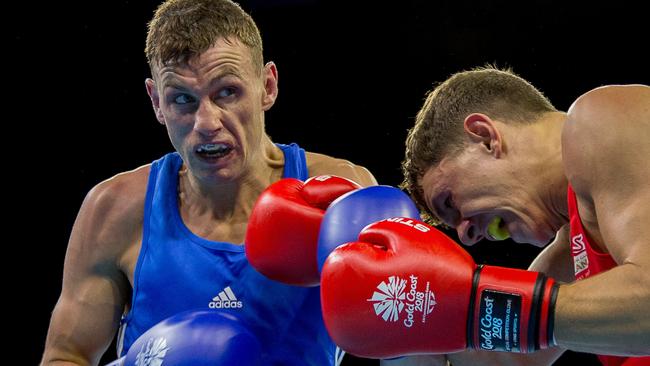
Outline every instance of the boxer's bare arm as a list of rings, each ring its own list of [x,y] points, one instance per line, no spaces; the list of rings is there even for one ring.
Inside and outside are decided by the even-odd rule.
[[[496,352],[477,350],[470,350],[455,354],[447,355],[451,366],[472,366],[476,365],[495,366],[550,366],[564,353],[565,349],[555,348],[551,348],[528,354],[510,353]]]
[[[528,269],[532,271],[542,272],[553,278],[559,282],[570,283],[575,281],[575,274],[573,266],[573,261],[570,250],[570,242],[569,225],[567,224],[558,231],[552,243],[548,245],[544,249],[532,262]]]
[[[647,160],[650,155],[650,88],[642,86],[614,86],[591,91],[577,100],[569,112],[569,117],[563,132],[563,159],[567,176],[577,194],[579,210],[586,230],[591,239],[614,258],[618,266],[604,273],[561,287],[558,296],[555,320],[555,335],[559,344],[567,348],[587,352],[632,355],[650,354],[650,318],[647,313],[650,302],[650,187],[650,165]]]
[[[142,169],[124,174],[102,183],[89,192],[81,207],[71,233],[65,260],[62,291],[52,315],[41,365],[96,365],[104,352],[110,344],[119,324],[120,317],[130,294],[130,283],[123,269],[123,257],[128,249],[133,247],[133,243],[137,243],[141,235],[144,195],[148,169]]]
[[[529,354],[522,354],[482,351],[468,351],[447,355],[452,366],[488,365],[501,366],[538,366],[551,365],[564,353],[565,349],[555,347]],[[560,229],[553,242],[544,249],[529,266],[529,270],[542,272],[551,277],[562,282],[571,282],[574,280],[572,260],[570,255],[569,234],[568,224]]]
[[[310,176],[323,175],[336,175],[350,179],[365,187],[377,185],[377,182],[373,175],[364,167],[352,163],[346,160],[334,158],[326,155],[308,152],[306,154]]]

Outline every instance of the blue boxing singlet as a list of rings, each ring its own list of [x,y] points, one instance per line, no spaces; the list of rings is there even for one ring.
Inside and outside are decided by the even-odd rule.
[[[262,359],[264,365],[334,365],[335,346],[326,331],[321,314],[319,287],[305,288],[286,285],[268,279],[252,268],[245,257],[244,246],[230,243],[209,241],[195,235],[185,226],[180,215],[177,200],[178,172],[182,165],[182,158],[176,153],[171,153],[152,163],[150,172],[145,202],[142,245],[135,270],[131,308],[122,321],[122,340],[120,356],[125,355],[132,344],[141,334],[162,320],[177,313],[192,309],[202,310],[217,309],[235,314],[246,322],[258,337],[263,349]],[[283,177],[291,177],[306,180],[308,176],[304,150],[295,145],[278,145],[284,153],[285,161]]]

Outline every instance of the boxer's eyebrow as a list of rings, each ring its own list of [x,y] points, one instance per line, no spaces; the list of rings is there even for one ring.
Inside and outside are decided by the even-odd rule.
[[[169,78],[162,85],[163,89],[170,88],[181,90],[186,90],[187,88],[178,80]]]
[[[227,77],[234,77],[243,80],[244,78],[241,72],[236,68],[228,65],[221,68],[211,76],[210,84],[216,83]],[[171,88],[183,90],[188,89],[180,79],[174,75],[165,75],[162,79],[162,88]]]

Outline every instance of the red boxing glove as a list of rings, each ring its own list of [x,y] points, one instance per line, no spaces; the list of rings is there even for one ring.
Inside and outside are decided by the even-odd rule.
[[[358,356],[374,358],[388,358],[402,355],[458,352],[468,348],[525,353],[552,346],[552,317],[557,289],[555,281],[537,272],[489,266],[477,266],[468,253],[452,240],[434,228],[419,221],[406,218],[393,218],[369,225],[360,233],[358,242],[349,243],[335,249],[324,264],[321,277],[321,298],[324,321],[333,341],[343,349]]]
[[[320,278],[317,265],[317,245],[320,226],[325,210],[333,200],[346,193],[360,187],[357,183],[342,177],[324,175],[313,177],[305,182],[291,178],[283,179],[272,184],[260,195],[254,206],[248,222],[245,243],[246,256],[250,263],[257,271],[274,280],[288,284],[306,286],[314,286],[319,284]]]

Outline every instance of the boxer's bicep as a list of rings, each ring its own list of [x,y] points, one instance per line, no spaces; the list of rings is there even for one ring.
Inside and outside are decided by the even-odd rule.
[[[614,187],[607,191],[601,191],[595,195],[594,200],[599,229],[608,252],[619,265],[630,264],[642,267],[650,280],[650,188],[648,188],[648,179],[644,183],[632,184],[628,180],[619,182],[619,184],[628,184],[628,189],[619,190]],[[645,285],[650,289],[650,281]]]
[[[111,193],[97,186],[87,196],[80,210],[72,230],[65,259],[62,291],[52,315],[43,358],[43,365],[56,360],[73,362],[77,364],[96,364],[103,353],[109,345],[114,335],[129,292],[128,280],[120,271],[117,264],[119,247],[114,241],[123,239],[123,233],[113,231],[118,229],[111,218],[115,200]]]
[[[357,165],[345,160],[341,160],[337,159],[338,161],[332,164],[328,170],[330,171],[329,175],[336,175],[350,179],[356,182],[363,187],[374,186],[378,184],[374,177],[367,168]]]
[[[307,157],[310,176],[325,175],[337,175],[352,180],[364,187],[373,186],[378,184],[376,179],[368,169],[362,166],[354,164],[347,160],[334,158],[326,155],[308,152]]]
[[[79,365],[96,364],[103,353],[109,346],[119,321],[120,307],[113,301],[103,295],[113,290],[109,280],[100,277],[86,276],[82,280],[74,282],[68,281],[67,286],[73,290],[64,289],[53,311],[47,338],[46,346],[43,358],[44,364],[55,361],[69,361]],[[72,290],[77,291],[82,295],[74,294]]]
[[[650,339],[650,319],[647,315],[647,306],[650,302],[650,189],[648,185],[650,178],[647,173],[641,173],[643,167],[639,166],[639,173],[635,177],[627,171],[618,178],[610,177],[609,181],[615,184],[607,189],[607,187],[596,185],[593,198],[600,233],[605,247],[619,266],[594,278],[593,289],[603,294],[602,298],[620,306],[607,306],[599,305],[602,315],[599,320],[603,322],[614,320],[614,324],[626,330],[620,333],[621,338],[628,339],[627,344],[621,346],[620,350],[634,354],[649,354],[648,343]],[[613,319],[608,319],[608,312],[619,314]]]
[[[365,187],[379,185],[376,179],[370,171],[366,168],[358,165],[353,166],[354,173],[358,178],[360,183],[359,184]]]

